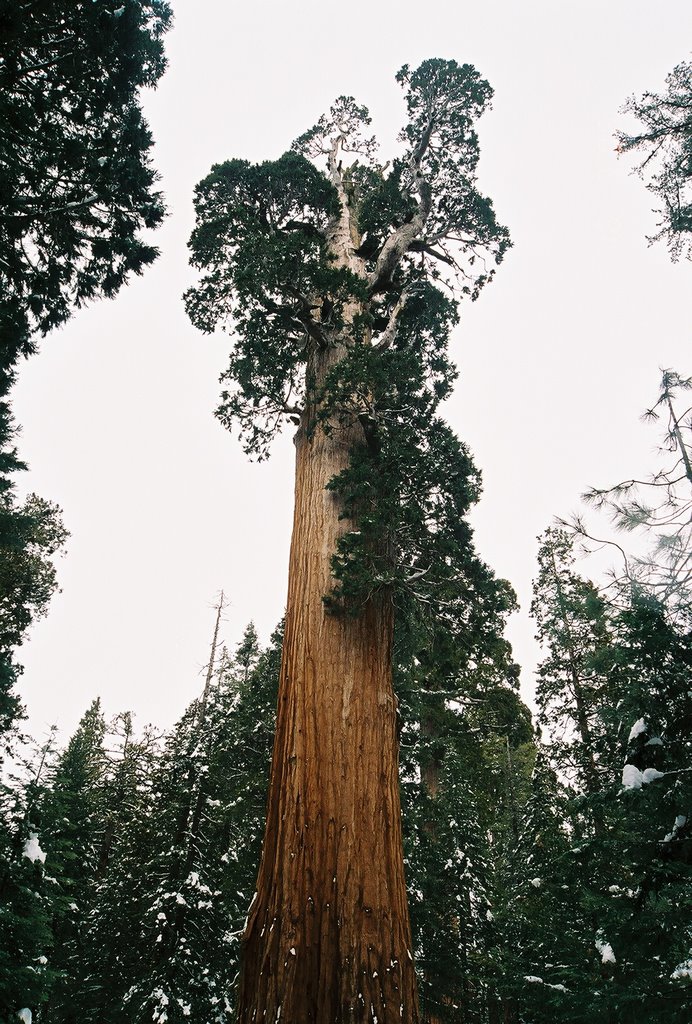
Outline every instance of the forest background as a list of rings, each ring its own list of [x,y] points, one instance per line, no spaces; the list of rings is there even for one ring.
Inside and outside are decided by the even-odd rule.
[[[680,248],[645,250],[641,238],[657,228],[651,213],[635,243],[615,181],[597,143],[617,141],[602,104],[625,68],[604,58],[605,31],[593,20],[578,76],[550,79],[551,61],[568,66],[571,55],[507,9],[514,45],[512,102],[496,122],[495,167],[485,179],[504,221],[519,181],[507,287],[498,314],[463,311],[458,355],[467,384],[445,410],[490,479],[490,517],[474,512],[479,553],[517,587],[525,612],[513,622],[514,653],[501,638],[506,603],[468,544],[452,548],[473,581],[455,615],[443,601],[429,620],[400,611],[394,655],[406,872],[423,1019],[481,1024],[589,1020],[630,1024],[685,1021],[692,967],[689,945],[689,756],[692,715],[689,584],[670,589],[670,570],[642,573],[643,588],[623,582],[607,595],[590,584],[566,534],[549,529],[536,556],[526,531],[540,532],[563,506],[564,488],[609,483],[662,465],[654,438],[678,459],[680,496],[668,488],[669,507],[683,517],[681,559],[690,560],[688,484],[692,474],[687,380],[665,372],[657,407],[668,427],[632,429],[645,402],[652,406],[662,365],[688,369]],[[11,729],[5,734],[20,775],[2,779],[0,1013],[3,1019],[169,1021],[234,1019],[239,941],[252,895],[263,823],[281,630],[274,592],[283,589],[280,483],[289,497],[290,437],[278,443],[279,472],[250,469],[194,430],[196,352],[217,350],[189,333],[171,311],[172,284],[191,282],[176,232],[190,229],[176,201],[218,156],[242,154],[256,160],[276,155],[328,102],[294,72],[298,53],[329,59],[325,77],[338,93],[354,86],[349,68],[323,40],[316,12],[270,96],[228,59],[232,41],[203,67],[241,85],[234,93],[262,137],[238,139],[223,100],[212,110],[234,139],[230,154],[179,148],[160,164],[172,216],[160,237],[165,278],[134,282],[102,320],[89,308],[44,344],[64,365],[33,355],[44,374],[21,373],[16,410],[35,440],[19,451],[39,466],[23,482],[61,503],[79,555],[59,601],[61,633],[39,628],[28,646],[20,643],[34,604],[41,611],[53,589],[51,571],[21,552],[33,529],[39,549],[62,539],[48,508],[30,497],[33,519],[18,514],[12,489],[3,491],[4,647],[19,649],[34,744]],[[26,94],[42,108],[44,93],[23,89],[24,77],[61,64],[61,58],[18,70],[10,46],[24,28],[16,16],[0,19],[9,46],[0,71],[18,90],[7,91],[5,141],[27,135],[40,145],[32,160],[8,145],[9,167],[23,185],[8,190],[5,222],[21,229],[35,208],[56,215],[28,191],[55,137],[48,119],[35,134],[17,113]],[[173,79],[167,105],[146,107],[154,132],[174,107],[177,142],[204,132],[209,73]],[[220,566],[233,605],[218,601],[209,661],[209,593],[193,662],[190,623],[173,617]],[[85,158],[102,187],[113,171],[125,198],[136,190],[136,169],[117,142],[102,152],[99,136]],[[237,38],[245,53],[271,57],[265,30],[284,31],[274,71],[302,26],[277,14],[254,35],[247,25]],[[349,42],[348,53],[386,37],[396,67],[397,27],[377,12]],[[16,283],[36,312],[42,292],[30,276],[32,244],[3,250],[3,267],[25,257]],[[139,45],[127,7],[85,8],[75,38],[112,18]],[[2,296],[4,357],[21,336],[10,288]],[[373,86],[370,102],[387,149],[388,97]],[[524,662],[523,695],[536,706],[538,731],[517,696],[516,656]],[[185,46],[167,57],[180,67],[199,22],[184,22]],[[542,650],[534,694],[530,633],[537,628]],[[688,110],[690,64],[677,71],[682,111]],[[658,87],[680,57],[669,57],[658,82],[629,83],[634,93]],[[563,15],[571,47],[586,26]],[[467,541],[465,497],[452,524]],[[114,106],[113,130],[129,125],[122,100]],[[154,727],[134,727],[129,707],[155,721]],[[650,586],[664,581],[667,606],[652,599]],[[3,471],[18,468],[3,436]],[[126,229],[120,240],[137,265],[139,256]],[[117,81],[110,64],[93,95]],[[60,709],[68,730],[44,729]],[[29,26],[48,9],[28,5]],[[17,707],[3,702],[4,729]],[[11,660],[3,671],[3,688],[14,677]],[[70,215],[95,200],[66,204]],[[585,70],[586,52],[603,59]],[[615,128],[631,128],[620,109]]]
[[[480,122],[481,182],[514,240],[491,289],[465,308],[451,348],[462,374],[444,415],[470,448],[483,474],[483,497],[472,513],[478,550],[498,575],[511,581],[522,605],[507,629],[530,703],[537,653],[528,611],[536,568],[537,540],[555,514],[569,515],[582,491],[655,466],[655,433],[637,417],[654,398],[661,365],[689,369],[689,265],[671,263],[664,245],[646,246],[655,229],[654,200],[615,152],[614,132],[629,125],[619,110],[629,95],[662,88],[666,74],[689,54],[692,14],[687,4],[501,2],[486,6],[432,1],[422,14],[414,3],[351,3],[342,24],[329,6],[317,3],[236,5],[179,1],[165,43],[169,66],[156,91],[142,94],[169,217],[151,239],[162,251],[158,261],[112,300],[83,309],[42,343],[40,355],[22,364],[13,397],[21,454],[31,468],[18,483],[60,504],[71,536],[58,572],[61,591],[21,652],[21,689],[34,735],[56,722],[67,737],[96,692],[109,715],[130,707],[139,721],[171,726],[201,685],[216,594],[222,586],[229,598],[223,635],[233,644],[251,618],[265,641],[283,612],[292,494],[293,451],[289,432],[278,442],[271,462],[253,465],[212,415],[227,354],[226,339],[202,337],[188,322],[179,296],[195,278],[187,263],[186,242],[193,224],[192,190],[213,162],[237,155],[252,160],[273,159],[342,92],[368,104],[386,156],[402,122],[401,98],[393,76],[399,65],[437,55],[473,62],[495,89],[493,108]]]

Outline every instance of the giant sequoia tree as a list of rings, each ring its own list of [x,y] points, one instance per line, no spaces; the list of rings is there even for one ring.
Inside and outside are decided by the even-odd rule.
[[[459,568],[470,533],[462,520],[472,488],[463,447],[436,413],[456,377],[446,351],[461,295],[476,296],[510,242],[476,183],[478,140],[473,123],[490,102],[491,89],[471,66],[431,59],[414,71],[405,66],[398,74],[409,112],[399,157],[385,165],[378,163],[367,110],[344,96],[278,160],[255,165],[237,159],[215,166],[196,192],[197,225],[191,239],[192,261],[204,273],[186,297],[188,314],[203,331],[226,326],[234,340],[219,416],[228,426],[239,425],[248,452],[262,458],[286,416],[297,425],[295,507],[276,732],[263,856],[244,941],[238,1020],[406,1022],[419,1020],[403,870],[397,764],[396,702],[392,687],[391,650],[396,607],[415,606],[437,613],[453,636],[474,593],[474,580]]]

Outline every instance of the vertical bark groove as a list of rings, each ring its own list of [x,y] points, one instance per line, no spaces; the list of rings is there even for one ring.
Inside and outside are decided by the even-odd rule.
[[[395,708],[391,672],[393,607],[386,592],[374,596],[357,616],[329,614],[321,598],[332,588],[331,561],[339,534],[349,527],[339,516],[338,500],[325,484],[348,464],[351,447],[359,438],[359,425],[336,425],[330,433],[307,430],[312,413],[308,408],[296,438],[295,512],[289,569],[289,586],[266,834],[257,886],[246,929],[238,1015],[240,1024],[262,1020],[301,1024],[378,1020],[379,1024],[419,1021],[403,865]],[[339,356],[332,349],[320,355],[319,378]]]

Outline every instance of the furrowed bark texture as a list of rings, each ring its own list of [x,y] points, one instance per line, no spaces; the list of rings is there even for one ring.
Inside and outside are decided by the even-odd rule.
[[[395,703],[391,665],[393,610],[390,596],[380,591],[355,615],[328,613],[322,598],[332,590],[331,560],[341,533],[355,525],[340,518],[340,499],[325,486],[349,464],[352,446],[365,440],[356,416],[333,416],[329,432],[315,424],[317,396],[329,370],[343,357],[353,340],[348,325],[361,310],[355,301],[345,315],[346,326],[313,352],[307,372],[314,385],[296,437],[296,485],[287,606],[266,831],[257,887],[245,934],[238,1009],[238,1024],[348,1024],[367,1020],[387,1024],[418,1024],[419,1018],[403,863]],[[330,158],[331,177],[341,197],[341,214],[330,227],[329,245],[335,262],[364,277],[364,265],[356,255],[359,239],[336,159],[338,140]]]
[[[386,594],[372,599],[358,618],[328,614],[321,598],[331,589],[330,560],[345,524],[340,520],[337,500],[324,485],[347,464],[356,427],[327,435],[319,428],[310,439],[303,428],[298,432],[294,522],[289,573],[289,588],[266,834],[257,888],[246,931],[238,1018],[241,1024],[266,1020],[294,1024],[371,1021],[391,1024],[418,1020],[402,854],[395,705],[391,678],[392,606]]]

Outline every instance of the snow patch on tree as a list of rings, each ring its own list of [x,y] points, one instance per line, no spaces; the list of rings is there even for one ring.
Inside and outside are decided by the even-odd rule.
[[[39,842],[37,833],[32,832],[24,844],[23,851],[23,856],[35,863],[37,860],[44,864],[46,859],[46,854],[41,848]]]
[[[684,980],[682,979],[692,980],[692,958],[679,964],[671,974],[670,977],[674,980]]]
[[[596,948],[601,955],[601,959],[602,963],[616,963],[616,958],[614,952],[610,943],[604,940],[601,933],[596,936],[595,943]]]
[[[648,728],[645,718],[639,718],[632,727],[628,739],[628,743],[632,743],[638,736],[646,732]]]
[[[642,785],[642,772],[634,765],[628,763],[624,766],[622,774],[622,783],[623,789],[640,789]]]

